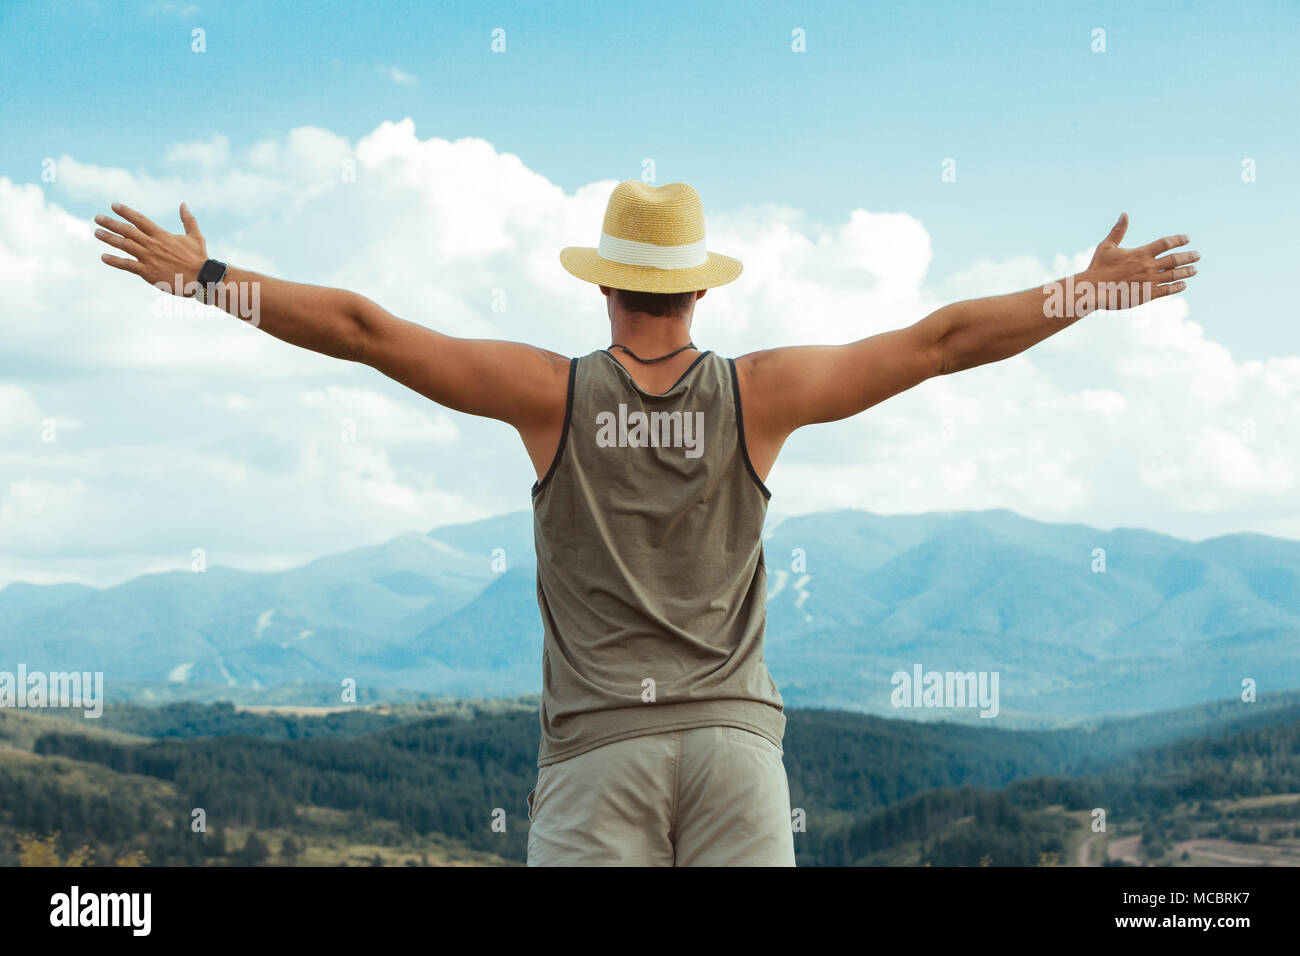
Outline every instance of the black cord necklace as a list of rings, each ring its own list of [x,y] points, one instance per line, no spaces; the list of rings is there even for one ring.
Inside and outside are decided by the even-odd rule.
[[[617,343],[613,343],[610,348],[620,348],[637,361],[644,364],[651,364],[664,361],[686,350],[695,348],[693,341],[686,345],[662,356],[654,358],[642,358],[638,356],[624,345]]]

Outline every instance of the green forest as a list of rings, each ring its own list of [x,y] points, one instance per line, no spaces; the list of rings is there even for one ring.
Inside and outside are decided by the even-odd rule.
[[[224,703],[121,707],[100,722],[0,711],[0,865],[62,860],[155,865],[404,865],[522,863],[527,848],[526,794],[536,781],[537,711],[523,703],[441,706],[431,715],[417,707],[369,708],[320,716],[249,712]],[[790,710],[785,744],[799,865],[1036,865],[1073,862],[1099,808],[1120,856],[1105,862],[1187,863],[1199,852],[1226,854],[1223,842],[1291,862],[1300,810],[1300,704],[1254,710],[1219,706],[1066,730],[1006,731],[943,723],[919,723],[836,711]]]

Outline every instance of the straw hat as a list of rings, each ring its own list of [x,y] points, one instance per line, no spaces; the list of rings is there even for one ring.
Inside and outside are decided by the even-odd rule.
[[[657,187],[632,179],[616,185],[608,202],[598,248],[566,247],[560,253],[561,263],[569,273],[586,281],[613,288],[654,293],[679,293],[711,288],[731,282],[741,274],[742,264],[736,259],[706,251],[702,203],[696,190],[682,182]]]

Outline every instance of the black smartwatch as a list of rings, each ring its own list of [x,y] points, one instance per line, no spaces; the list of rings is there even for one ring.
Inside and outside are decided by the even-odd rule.
[[[227,270],[227,265],[223,262],[209,258],[201,268],[198,275],[199,292],[198,296],[204,304],[208,304],[207,293],[210,285],[222,282]]]

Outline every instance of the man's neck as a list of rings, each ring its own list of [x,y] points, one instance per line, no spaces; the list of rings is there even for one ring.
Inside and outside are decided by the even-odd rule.
[[[683,348],[691,343],[690,316],[656,316],[639,313],[617,313],[611,316],[611,344],[617,343],[642,358],[656,358]]]

